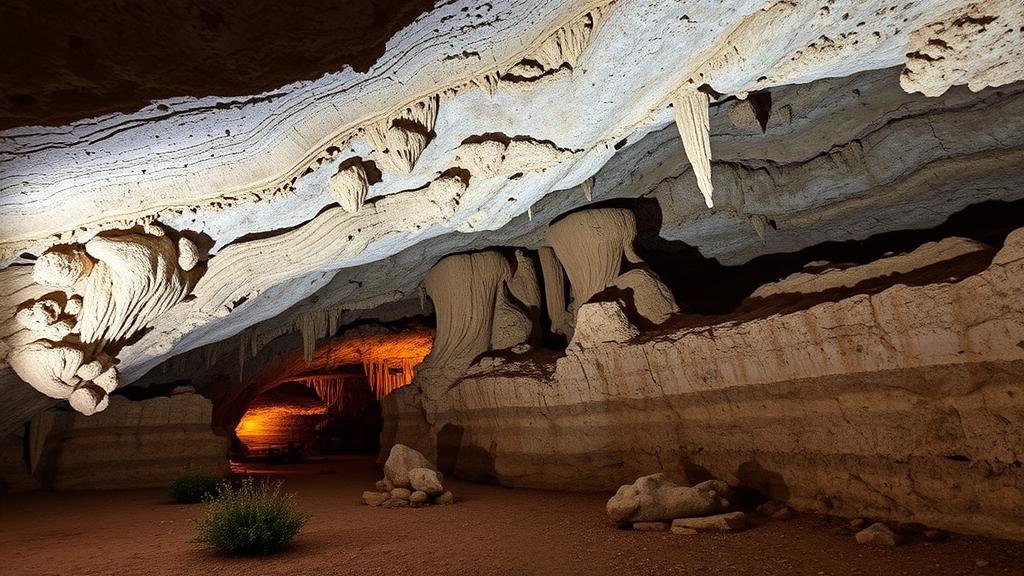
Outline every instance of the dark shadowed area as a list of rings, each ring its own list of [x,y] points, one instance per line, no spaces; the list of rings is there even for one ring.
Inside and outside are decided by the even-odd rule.
[[[0,3],[0,130],[29,125],[57,125],[108,113],[134,111],[157,99],[182,96],[237,96],[257,94],[297,81],[314,79],[347,66],[361,72],[367,70],[383,55],[388,39],[434,6],[433,0],[346,0],[330,2],[255,0],[118,0],[54,1],[14,0]]]

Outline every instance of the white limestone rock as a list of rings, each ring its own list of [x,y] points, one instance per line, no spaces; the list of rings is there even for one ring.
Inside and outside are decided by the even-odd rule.
[[[402,444],[396,444],[390,449],[389,456],[384,465],[385,478],[396,487],[391,491],[394,496],[394,490],[411,488],[410,471],[420,468],[434,470],[434,466],[419,452]]]
[[[410,484],[413,490],[423,492],[431,496],[437,496],[443,493],[444,489],[439,476],[439,473],[432,469],[428,468],[412,468],[408,473]]]
[[[616,524],[631,524],[637,522],[655,522],[715,514],[727,509],[729,505],[727,497],[732,493],[726,483],[716,480],[710,480],[691,487],[677,485],[668,480],[663,472],[642,477],[632,484],[622,486],[608,502],[606,508],[610,519]]]

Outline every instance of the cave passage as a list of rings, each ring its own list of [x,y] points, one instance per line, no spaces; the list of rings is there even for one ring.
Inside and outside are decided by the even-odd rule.
[[[311,376],[299,381],[290,381],[262,392],[253,399],[234,430],[230,459],[235,463],[296,464],[307,460],[342,454],[371,454],[379,451],[379,439],[382,423],[380,403],[370,386],[361,366],[356,365],[325,375]]]

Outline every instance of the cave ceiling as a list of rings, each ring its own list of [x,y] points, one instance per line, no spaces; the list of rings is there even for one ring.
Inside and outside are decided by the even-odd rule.
[[[1024,153],[1024,90],[1021,52],[1024,8],[1014,0],[987,2],[768,1],[604,2],[520,0],[451,2],[348,3],[345,7],[283,10],[265,2],[247,12],[231,4],[140,9],[138,30],[121,38],[110,33],[134,17],[113,7],[49,6],[76,23],[62,28],[27,5],[8,7],[7,26],[36,27],[39,35],[4,34],[0,120],[0,237],[4,426],[15,424],[52,401],[24,383],[15,354],[25,349],[27,325],[59,330],[48,318],[76,317],[68,331],[50,335],[83,343],[82,369],[61,377],[70,360],[38,346],[23,364],[55,366],[29,375],[53,383],[90,381],[96,397],[76,400],[96,410],[109,388],[157,378],[146,373],[187,352],[238,359],[237,349],[293,331],[325,335],[360,319],[390,320],[431,312],[422,292],[425,274],[444,255],[499,245],[540,248],[551,221],[582,206],[636,199],[653,204],[657,237],[692,247],[729,266],[830,241],[860,240],[895,230],[931,228],[974,203],[1020,201]],[[141,289],[109,272],[141,251],[149,255],[151,283]],[[73,279],[100,296],[79,304],[62,301],[18,314]],[[91,264],[71,279],[32,273],[40,259],[55,253],[58,272],[89,254]],[[70,29],[47,47],[40,39]],[[160,29],[164,18],[184,27]]]

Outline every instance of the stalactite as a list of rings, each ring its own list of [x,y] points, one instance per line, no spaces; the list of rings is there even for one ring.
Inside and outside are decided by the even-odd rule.
[[[340,412],[344,407],[344,396],[346,381],[348,377],[343,375],[318,375],[305,377],[300,380],[305,385],[315,391],[318,396],[323,402],[328,409],[333,408]]]
[[[356,157],[342,163],[335,175],[331,177],[330,190],[339,205],[345,212],[356,213],[362,206],[369,192],[369,185],[365,169],[361,158]]]
[[[307,365],[312,361],[318,340],[332,335],[336,332],[343,309],[339,304],[326,308],[313,310],[303,313],[296,321],[297,328],[302,334],[304,358]]]
[[[246,359],[249,353],[248,350],[248,339],[251,338],[251,331],[245,330],[239,334],[238,356],[239,374],[239,380],[240,382],[244,381],[244,367]]]
[[[412,170],[421,153],[431,140],[438,110],[439,98],[436,94],[406,108],[396,115],[369,126],[366,131],[367,138],[375,150],[375,156],[378,166],[400,175],[408,175]]]
[[[593,200],[593,194],[595,179],[593,176],[582,182],[581,187],[583,192],[586,200],[589,202]]]
[[[364,356],[363,363],[366,377],[378,400],[382,400],[386,396],[396,390],[411,383],[415,373],[415,366],[420,362],[420,358],[374,358]]]
[[[677,93],[673,100],[674,113],[677,127],[682,139],[685,152],[690,162],[697,180],[698,187],[702,194],[708,207],[713,207],[713,187],[711,179],[711,156],[709,132],[709,117],[710,95],[696,89],[684,88]]]

